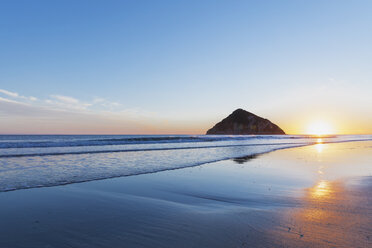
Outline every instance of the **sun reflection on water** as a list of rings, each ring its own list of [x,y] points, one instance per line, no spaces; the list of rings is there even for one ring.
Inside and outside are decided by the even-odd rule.
[[[316,143],[315,147],[318,153],[322,153],[323,151],[324,146],[323,142],[324,141],[320,138],[317,139],[317,145]]]
[[[320,198],[328,196],[331,192],[331,186],[329,182],[324,180],[320,180],[312,189],[311,187],[311,194],[312,198]]]
[[[367,230],[371,230],[371,208],[366,207],[371,200],[369,192],[371,191],[364,176],[372,174],[370,168],[361,166],[367,161],[371,161],[371,145],[366,146],[354,143],[332,144],[327,144],[327,138],[323,137],[316,137],[314,146],[303,149],[309,159],[309,163],[308,170],[312,177],[312,184],[304,190],[301,199],[302,205],[297,209],[290,209],[284,219],[286,223],[280,238],[297,241],[300,240],[312,247],[328,247],[332,245],[334,247],[372,247],[372,241]],[[350,185],[349,183],[357,179],[357,175],[363,183]],[[302,244],[293,242],[293,247],[297,247]]]
[[[316,144],[316,149],[318,153],[322,153],[323,152],[324,144]]]

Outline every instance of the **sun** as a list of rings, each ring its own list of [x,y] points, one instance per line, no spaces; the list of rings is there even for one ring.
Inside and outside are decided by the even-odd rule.
[[[307,129],[306,134],[313,135],[321,136],[325,135],[334,134],[334,130],[330,124],[324,121],[317,121],[310,124]]]

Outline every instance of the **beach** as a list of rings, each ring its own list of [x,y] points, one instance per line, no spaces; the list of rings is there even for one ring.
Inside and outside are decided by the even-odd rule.
[[[196,166],[94,181],[55,186],[23,189],[0,193],[0,247],[204,247],[370,247],[372,243],[372,224],[370,217],[372,213],[372,141],[367,141],[311,145],[274,151],[267,153],[208,163]]]
[[[368,248],[372,248],[372,45],[372,14],[372,1],[323,0],[319,1],[274,0],[262,1],[176,1],[82,0],[78,1],[14,0],[0,0],[0,248]]]

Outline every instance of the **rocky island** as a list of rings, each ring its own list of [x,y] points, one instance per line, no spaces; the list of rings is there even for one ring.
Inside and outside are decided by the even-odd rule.
[[[237,109],[231,114],[206,132],[207,135],[238,135],[261,134],[267,135],[280,134],[285,134],[285,132],[278,126],[267,119],[258,116],[242,109]]]

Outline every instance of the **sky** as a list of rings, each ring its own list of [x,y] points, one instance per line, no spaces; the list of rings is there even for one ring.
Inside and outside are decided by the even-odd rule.
[[[0,134],[201,134],[237,108],[242,108],[272,121],[291,134],[305,133],[311,123],[322,121],[330,125],[334,133],[372,133],[372,1],[313,0],[214,1],[168,1],[58,0],[54,1],[2,0],[0,4]]]

